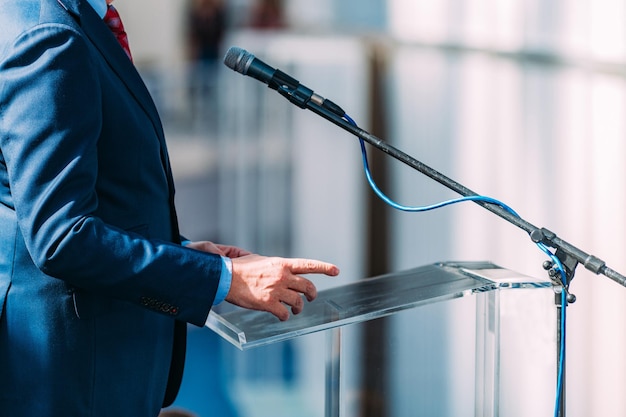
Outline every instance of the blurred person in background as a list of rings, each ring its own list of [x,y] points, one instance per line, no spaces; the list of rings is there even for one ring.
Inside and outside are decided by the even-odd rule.
[[[253,5],[251,13],[250,26],[255,29],[283,29],[286,25],[284,15],[284,8],[282,0],[256,0]]]
[[[156,108],[134,65],[120,19],[107,0],[0,0],[0,219],[0,415],[13,417],[122,416],[153,417],[176,398],[183,370],[187,322],[202,327],[213,305],[225,300],[242,307],[270,312],[282,321],[302,311],[305,298],[312,301],[316,296],[315,284],[300,275],[309,273],[338,274],[337,266],[314,260],[263,257],[239,248],[207,242],[189,242],[179,233],[174,202],[174,186],[162,127]]]
[[[192,60],[216,64],[221,58],[221,45],[226,26],[226,9],[222,0],[192,0],[189,8],[187,22],[189,55]]]
[[[191,0],[187,14],[186,28],[187,32],[187,45],[190,69],[189,88],[192,118],[200,128],[215,127],[216,113],[216,93],[217,83],[216,79],[217,69],[222,57],[221,47],[226,27],[226,8],[223,0]]]

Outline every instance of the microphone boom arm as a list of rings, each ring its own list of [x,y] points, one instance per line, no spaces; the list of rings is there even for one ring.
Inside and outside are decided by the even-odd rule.
[[[555,255],[562,261],[566,269],[567,281],[564,285],[567,289],[574,275],[575,269],[578,263],[597,275],[604,275],[619,284],[626,287],[626,277],[606,265],[604,261],[579,249],[558,237],[556,234],[545,228],[539,228],[495,204],[479,200],[472,201],[528,233],[532,241],[536,243],[540,242],[557,250]],[[475,192],[398,149],[392,146],[361,128],[352,125],[336,112],[313,100],[307,100],[302,108],[306,108],[378,149],[464,197],[479,196]],[[278,90],[281,94],[293,102],[290,91],[282,91]]]

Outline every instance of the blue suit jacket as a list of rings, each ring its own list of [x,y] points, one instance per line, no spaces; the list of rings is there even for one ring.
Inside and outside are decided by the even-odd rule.
[[[220,257],[181,247],[174,206],[174,190],[162,127],[155,107],[140,77],[108,29],[85,0],[0,0],[0,416],[155,416],[163,403],[169,375],[168,403],[178,389],[184,351],[184,321],[203,326],[214,298],[221,269]]]

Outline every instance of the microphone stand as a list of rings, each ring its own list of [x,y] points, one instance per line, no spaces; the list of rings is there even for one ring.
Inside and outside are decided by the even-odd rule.
[[[580,264],[597,275],[604,275],[619,284],[626,287],[626,277],[608,267],[604,261],[577,248],[559,237],[551,231],[545,228],[540,228],[513,214],[496,204],[478,200],[472,201],[528,233],[533,243],[542,243],[547,246],[555,249],[555,255],[562,264],[565,274],[565,283],[557,278],[560,274],[551,261],[544,262],[543,266],[555,286],[561,286],[566,295],[566,304],[575,302],[576,298],[573,294],[569,293],[569,286],[574,276],[576,267]],[[278,92],[294,104],[301,108],[310,110],[320,116],[368,143],[374,147],[416,170],[464,197],[479,196],[477,193],[428,166],[364,130],[351,124],[343,118],[345,113],[339,106],[315,94],[309,89],[299,84],[291,86],[286,83],[276,87]],[[565,364],[565,357],[561,358],[560,345],[565,336],[561,330],[562,318],[561,314],[563,306],[560,299],[561,295],[557,292],[555,296],[555,302],[557,309],[557,379],[559,365],[562,361],[563,383],[560,387],[559,417],[565,417],[565,390],[564,386]]]

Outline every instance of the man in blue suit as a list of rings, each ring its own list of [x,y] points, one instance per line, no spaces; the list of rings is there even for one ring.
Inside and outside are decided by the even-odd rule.
[[[317,295],[313,283],[299,275],[309,273],[338,274],[336,266],[314,260],[268,258],[236,248],[205,242],[181,244],[174,206],[174,188],[161,123],[154,105],[136,70],[102,19],[107,10],[107,0],[0,0],[0,417],[41,417],[156,416],[162,406],[172,402],[178,389],[184,360],[185,323],[203,326],[212,305],[224,299],[239,306],[266,311],[283,320],[303,310],[302,294],[310,301]]]

